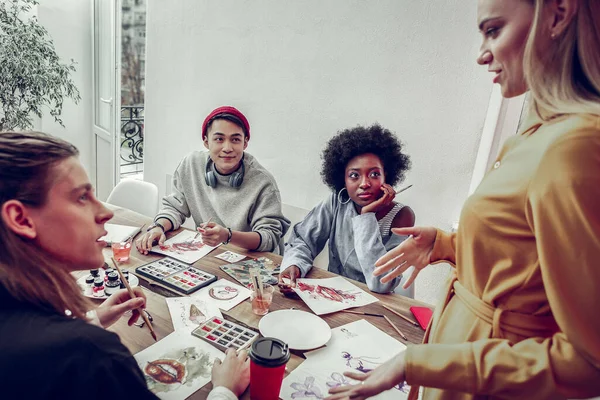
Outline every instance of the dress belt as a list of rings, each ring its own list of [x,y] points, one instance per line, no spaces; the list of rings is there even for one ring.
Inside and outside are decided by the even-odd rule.
[[[454,280],[453,284],[453,288],[456,295],[469,310],[479,318],[492,326],[492,338],[503,338],[504,331],[524,337],[548,337],[561,330],[552,316],[537,316],[505,310],[501,308],[491,306],[465,288],[458,280]]]

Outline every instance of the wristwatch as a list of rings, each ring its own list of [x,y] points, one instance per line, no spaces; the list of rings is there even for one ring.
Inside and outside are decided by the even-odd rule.
[[[165,233],[165,227],[161,224],[157,222],[155,222],[149,226],[146,231],[148,232],[149,231],[156,227],[158,227],[163,231],[161,232]]]
[[[225,228],[228,230],[228,237],[226,241],[222,242],[222,244],[226,244],[230,243],[232,236],[232,232],[231,228],[227,227],[229,228]]]

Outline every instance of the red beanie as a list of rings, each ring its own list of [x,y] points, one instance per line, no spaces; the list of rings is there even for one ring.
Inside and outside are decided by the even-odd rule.
[[[205,119],[202,125],[202,139],[205,140],[207,133],[207,126],[210,121],[216,116],[220,114],[230,114],[240,119],[244,126],[243,127],[247,136],[248,140],[250,139],[250,128],[249,123],[246,117],[238,110],[234,107],[230,106],[221,106],[212,111]]]

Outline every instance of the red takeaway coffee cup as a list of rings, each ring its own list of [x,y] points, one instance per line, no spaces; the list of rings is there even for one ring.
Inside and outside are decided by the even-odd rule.
[[[279,339],[271,338],[262,338],[255,341],[252,345],[249,356],[251,361],[250,368],[250,396],[252,400],[275,400],[279,399],[280,390],[285,371],[285,367],[290,357],[288,345]]]

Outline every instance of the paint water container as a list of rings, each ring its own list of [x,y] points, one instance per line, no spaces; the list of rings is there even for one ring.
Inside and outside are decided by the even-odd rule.
[[[290,352],[287,344],[278,339],[266,337],[256,340],[252,345],[249,356],[251,361],[250,366],[250,398],[253,400],[275,400],[279,399],[279,395],[285,371],[286,364],[290,358]]]

